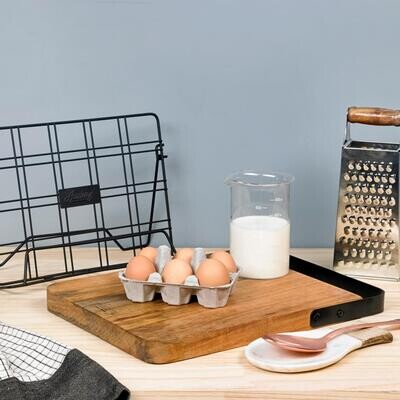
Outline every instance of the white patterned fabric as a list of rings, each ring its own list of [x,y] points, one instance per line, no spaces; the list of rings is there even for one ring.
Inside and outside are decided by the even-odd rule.
[[[67,354],[71,349],[54,341],[42,336],[34,334],[0,323],[0,380],[14,377],[23,382],[29,382],[47,379],[51,377],[59,368],[63,362]]]

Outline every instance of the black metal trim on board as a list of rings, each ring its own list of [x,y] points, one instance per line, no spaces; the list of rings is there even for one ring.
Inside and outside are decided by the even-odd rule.
[[[349,292],[359,295],[362,299],[316,309],[310,314],[310,326],[314,328],[336,323],[348,321],[379,313],[384,310],[384,301],[385,293],[382,289],[320,266],[294,256],[290,256],[290,268],[295,271],[340,288]]]

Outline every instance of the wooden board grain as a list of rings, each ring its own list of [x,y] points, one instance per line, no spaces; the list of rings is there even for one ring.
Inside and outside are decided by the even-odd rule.
[[[133,303],[126,298],[123,287],[116,272],[58,282],[49,286],[47,290],[47,300],[48,310],[94,334],[130,354],[147,362],[159,364],[173,362],[238,347],[246,344],[267,332],[286,331],[309,329],[309,320],[312,309],[324,307],[360,299],[357,295],[291,270],[285,277],[273,280],[262,280],[240,279],[226,306],[218,309],[207,309],[194,302],[181,306],[171,306],[164,303],[160,299],[146,303]]]

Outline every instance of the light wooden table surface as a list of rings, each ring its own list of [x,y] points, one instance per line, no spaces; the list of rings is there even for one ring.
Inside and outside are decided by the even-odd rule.
[[[292,375],[266,372],[251,366],[246,360],[243,354],[243,348],[239,348],[172,364],[162,365],[151,365],[138,360],[81,329],[48,312],[46,306],[46,283],[23,288],[0,291],[0,320],[5,323],[48,336],[72,347],[78,348],[103,366],[124,384],[132,390],[135,399],[254,399],[302,399],[307,400],[360,399],[365,400],[400,399],[400,334],[394,331],[394,343],[372,347],[352,353],[338,364],[319,371]],[[371,321],[400,317],[400,283],[377,281],[370,282],[381,287],[386,291],[385,313],[364,319]],[[328,249],[295,249],[292,254],[325,266],[331,265],[332,251]],[[0,281],[5,280],[13,272],[8,268],[0,271]],[[88,248],[85,254],[89,261],[92,254]],[[48,258],[48,264],[52,263],[51,254]]]

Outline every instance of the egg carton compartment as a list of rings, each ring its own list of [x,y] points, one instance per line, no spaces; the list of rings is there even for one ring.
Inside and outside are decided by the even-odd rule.
[[[216,308],[225,306],[236,285],[238,278],[240,274],[240,270],[230,274],[230,283],[222,286],[214,287],[210,287],[200,286],[196,276],[192,275],[188,276],[183,284],[174,284],[162,282],[161,274],[164,267],[171,258],[171,249],[167,246],[159,246],[156,261],[156,266],[157,272],[150,274],[148,281],[143,281],[133,280],[126,277],[124,271],[119,272],[119,277],[124,287],[125,292],[128,299],[134,302],[148,302],[153,300],[156,293],[160,293],[163,301],[168,304],[173,305],[184,305],[190,302],[192,295],[195,295],[199,304],[207,308]],[[201,262],[207,257],[203,248],[196,248],[191,263],[193,270],[196,271]]]

